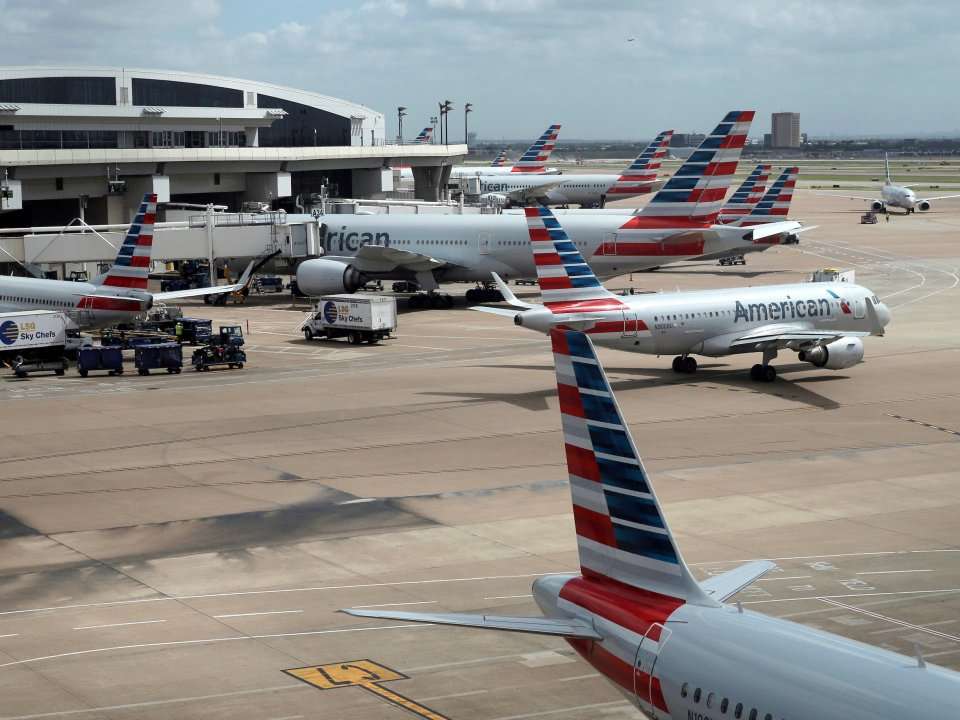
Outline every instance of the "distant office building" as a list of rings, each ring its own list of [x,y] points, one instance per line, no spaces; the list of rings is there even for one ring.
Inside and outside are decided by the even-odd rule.
[[[771,133],[765,133],[763,136],[763,140],[762,144],[764,149],[770,149],[773,145],[773,137]]]
[[[706,137],[703,133],[674,133],[671,139],[670,144],[671,147],[697,147]]]
[[[771,120],[772,148],[796,148],[800,147],[800,117],[799,113],[789,112],[772,113]]]

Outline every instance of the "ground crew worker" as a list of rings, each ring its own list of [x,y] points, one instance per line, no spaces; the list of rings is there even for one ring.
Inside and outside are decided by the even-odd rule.
[[[175,335],[178,342],[182,343],[183,339],[183,334],[184,328],[182,322],[177,322],[175,326]]]

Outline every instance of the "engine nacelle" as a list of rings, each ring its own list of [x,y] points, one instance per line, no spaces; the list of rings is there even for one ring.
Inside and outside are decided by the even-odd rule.
[[[296,279],[300,292],[308,296],[317,297],[328,294],[345,293],[353,293],[364,285],[365,280],[362,274],[352,266],[340,261],[324,259],[313,259],[302,262],[297,269]]]
[[[884,203],[880,201],[873,201],[871,204],[871,210],[875,212],[880,212],[884,211],[885,207]]]
[[[480,200],[481,204],[494,207],[509,207],[511,203],[509,196],[499,193],[485,193],[480,196]]]
[[[923,212],[929,211],[931,207],[931,202],[923,200],[916,204],[916,209]]]
[[[798,355],[799,359],[810,363],[817,367],[835,370],[848,368],[862,361],[864,354],[864,347],[861,339],[856,337],[843,337],[825,346],[818,346],[811,350],[801,351]]]

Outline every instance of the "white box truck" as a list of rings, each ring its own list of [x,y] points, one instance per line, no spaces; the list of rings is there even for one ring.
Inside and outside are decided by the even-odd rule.
[[[390,296],[354,294],[340,294],[322,297],[311,312],[301,329],[307,341],[319,338],[333,338],[346,337],[351,344],[358,344],[364,342],[375,344],[382,339],[388,338],[397,325],[396,300]]]
[[[6,313],[0,313],[0,362],[13,369],[17,377],[25,377],[29,372],[44,371],[53,371],[58,375],[63,375],[69,364],[65,356],[67,337],[67,317],[60,312],[38,310]]]

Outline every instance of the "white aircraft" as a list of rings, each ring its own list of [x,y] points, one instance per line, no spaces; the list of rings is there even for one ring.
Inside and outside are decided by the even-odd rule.
[[[561,125],[553,124],[529,147],[514,165],[485,166],[471,165],[456,165],[451,168],[451,179],[481,175],[497,175],[527,173],[532,174],[559,174],[559,170],[555,168],[548,168],[546,164],[556,146],[556,142]],[[413,180],[413,170],[408,167],[401,167],[400,172],[400,180]]]
[[[564,638],[574,650],[647,717],[656,720],[942,720],[955,716],[960,689],[960,674],[932,664],[826,632],[748,610],[726,602],[776,566],[760,559],[698,583],[687,565],[589,335],[581,331],[554,327],[550,332],[580,569],[580,573],[537,577],[531,590],[542,616],[512,616],[347,609],[342,612],[359,617],[528,633]]]
[[[676,354],[672,364],[675,372],[692,373],[698,368],[694,355],[713,357],[755,352],[762,353],[762,362],[751,367],[751,379],[773,382],[777,372],[770,363],[782,349],[797,352],[800,360],[829,369],[846,369],[863,360],[862,336],[883,335],[891,313],[869,289],[849,283],[807,283],[617,297],[604,288],[548,207],[525,210],[543,305],[534,305],[518,300],[498,276],[494,278],[507,302],[518,310],[484,307],[473,309],[511,317],[517,326],[546,333],[556,326],[583,327],[602,345],[656,356]]]
[[[885,180],[881,190],[881,195],[880,199],[868,197],[845,195],[840,195],[833,193],[817,193],[826,196],[841,197],[869,202],[872,210],[876,212],[885,212],[892,207],[904,209],[908,215],[918,210],[922,212],[930,210],[934,201],[950,199],[960,197],[960,194],[947,195],[924,198],[917,198],[915,193],[909,185],[895,185],[891,178],[888,156],[885,152],[884,158],[885,174]]]
[[[718,222],[722,224],[733,222],[750,213],[763,196],[766,190],[766,186],[772,166],[768,164],[759,164],[755,168],[725,203],[718,218]]]
[[[537,273],[529,250],[526,219],[520,214],[420,215],[339,215],[322,217],[325,257],[303,261],[296,270],[300,291],[312,296],[355,291],[369,279],[413,281],[431,294],[441,281],[489,282],[491,271],[505,278],[534,278]],[[799,222],[785,221],[748,228],[715,224],[753,117],[753,111],[729,112],[701,146],[640,212],[630,215],[596,212],[573,212],[564,218],[574,243],[590,261],[599,276],[609,277],[706,255],[745,251],[763,245],[789,242],[802,228]],[[428,301],[436,307],[450,306],[451,300],[434,294]],[[481,302],[492,298],[481,291],[471,291],[467,301]]]
[[[673,130],[662,131],[620,174],[535,175],[525,174],[478,174],[481,198],[493,198],[499,200],[500,204],[524,204],[534,201],[547,205],[567,205],[596,206],[603,207],[608,199],[623,199],[652,192],[657,188],[657,172],[661,166],[661,160],[666,155]]]
[[[78,329],[93,329],[127,321],[151,308],[154,303],[187,298],[228,293],[242,289],[248,281],[252,263],[237,284],[158,293],[147,292],[151,260],[153,233],[157,201],[155,193],[144,196],[113,264],[99,284],[8,276],[0,276],[0,312],[12,312],[25,310],[53,310],[63,312]]]
[[[490,164],[490,167],[503,167],[506,165],[507,157],[507,149],[501,150]]]

